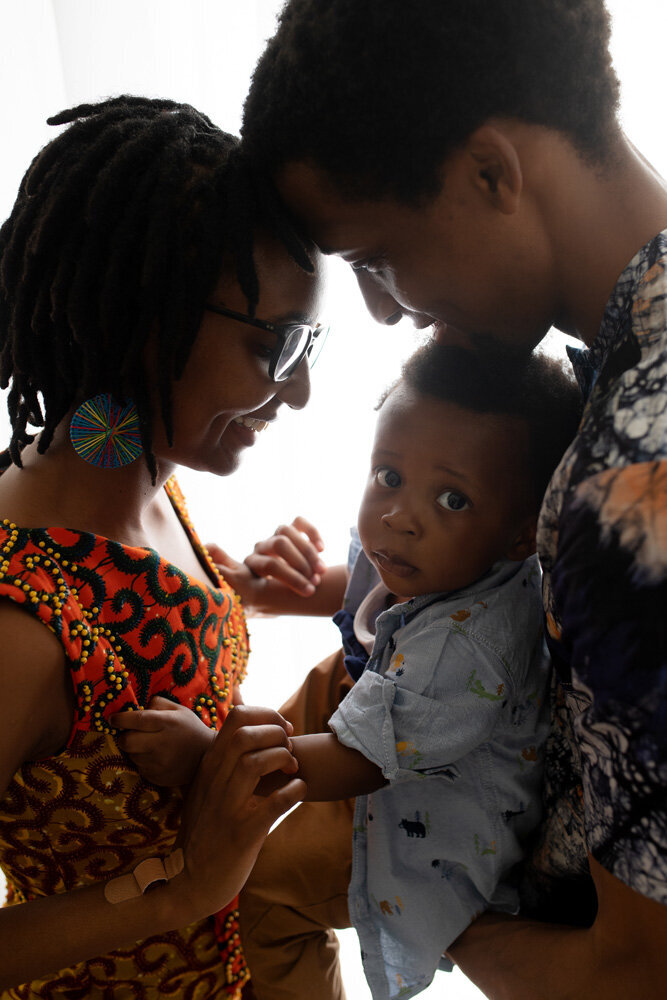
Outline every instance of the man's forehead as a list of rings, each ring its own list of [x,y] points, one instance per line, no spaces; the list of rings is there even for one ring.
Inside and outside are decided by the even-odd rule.
[[[347,198],[339,191],[334,181],[321,169],[305,162],[293,162],[282,168],[276,180],[279,193],[299,226],[317,245],[323,254],[340,254],[353,260],[354,252],[366,252],[369,244],[394,226],[394,213],[400,214],[401,206],[391,201],[375,201]]]

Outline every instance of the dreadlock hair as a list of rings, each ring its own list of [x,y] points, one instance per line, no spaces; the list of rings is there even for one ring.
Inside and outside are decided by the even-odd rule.
[[[245,105],[242,139],[258,164],[273,176],[288,162],[307,161],[325,170],[345,197],[378,200],[390,197],[406,204],[420,205],[440,192],[442,162],[489,117],[507,117],[557,130],[569,138],[582,157],[601,165],[609,158],[617,131],[618,82],[607,50],[611,26],[602,0],[399,0],[287,0],[276,32],[258,63]]]
[[[46,452],[58,424],[76,404],[102,391],[133,400],[137,408],[145,459],[154,482],[157,468],[152,449],[152,406],[143,354],[150,334],[157,336],[157,395],[168,441],[172,440],[172,382],[182,374],[202,318],[205,301],[218,281],[223,264],[229,265],[247,299],[252,316],[260,293],[252,253],[257,230],[276,235],[301,267],[312,272],[312,264],[270,186],[255,176],[240,153],[238,139],[216,128],[207,117],[186,104],[123,95],[97,104],[83,104],[47,119],[53,125],[70,126],[38,153],[22,180],[13,211],[0,230],[0,388],[7,388],[12,437],[3,463],[21,465],[21,448],[32,439],[26,424],[43,428],[37,449]]]
[[[502,415],[517,418],[525,423],[529,434],[525,464],[527,481],[532,489],[531,500],[537,512],[552,474],[577,431],[583,410],[583,400],[577,384],[558,360],[538,351],[520,359],[500,354],[480,354],[459,346],[442,344],[430,340],[415,352],[403,366],[401,378],[385,391],[378,405],[378,410],[397,387],[404,385],[413,389],[418,395],[432,397],[477,413]]]

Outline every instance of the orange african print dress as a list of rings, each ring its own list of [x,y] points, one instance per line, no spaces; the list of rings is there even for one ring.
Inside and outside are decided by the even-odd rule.
[[[180,818],[182,799],[178,789],[159,788],[142,780],[130,760],[119,750],[107,720],[112,713],[130,706],[145,707],[153,696],[162,695],[194,709],[208,725],[220,727],[231,703],[233,685],[243,679],[248,653],[247,631],[239,599],[220,577],[189,523],[180,492],[172,479],[166,489],[195,548],[219,586],[192,579],[150,549],[126,547],[97,535],[60,528],[24,529],[6,521],[0,523],[0,595],[19,603],[51,629],[62,643],[75,694],[75,717],[66,747],[55,756],[26,764],[15,774],[0,804],[0,863],[8,881],[8,905],[110,879],[133,869],[142,858],[171,851]],[[198,922],[183,930],[155,936],[0,994],[3,1000],[35,1000],[39,998],[150,1000],[165,995],[181,998],[238,997],[247,973],[240,946],[236,909],[232,903],[217,919]]]

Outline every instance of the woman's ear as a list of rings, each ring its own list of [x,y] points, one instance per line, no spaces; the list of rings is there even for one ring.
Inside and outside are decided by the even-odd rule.
[[[514,561],[523,561],[535,553],[536,549],[536,539],[537,519],[536,514],[532,513],[524,518],[514,539],[510,545],[506,553],[507,558]]]
[[[473,186],[497,209],[506,214],[512,214],[517,210],[523,186],[523,177],[519,155],[516,147],[509,137],[501,128],[486,123],[470,134],[465,144]]]

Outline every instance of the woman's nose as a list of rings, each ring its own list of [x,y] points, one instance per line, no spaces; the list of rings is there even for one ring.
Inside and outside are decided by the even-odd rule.
[[[392,295],[381,287],[370,273],[362,269],[354,272],[367,308],[370,313],[377,322],[387,325],[393,325],[401,319],[403,314],[402,309]]]
[[[304,358],[290,377],[281,383],[277,394],[286,405],[293,409],[300,409],[306,406],[309,399],[311,390],[308,359]]]

